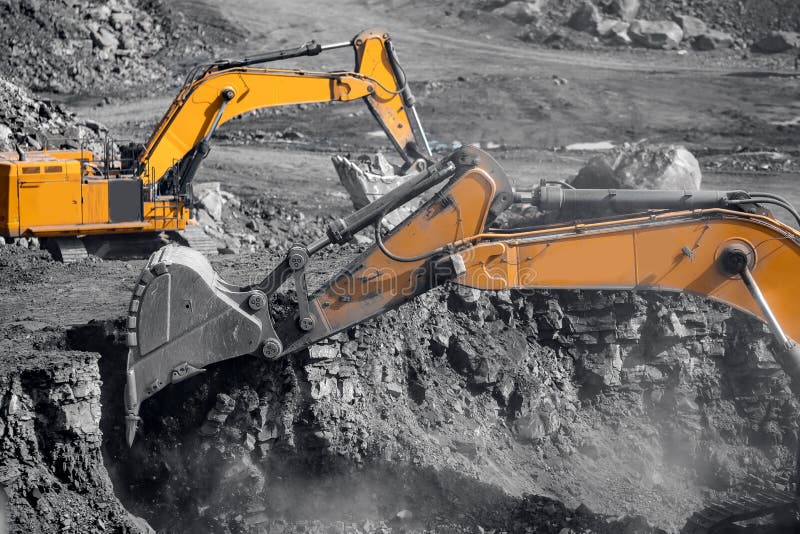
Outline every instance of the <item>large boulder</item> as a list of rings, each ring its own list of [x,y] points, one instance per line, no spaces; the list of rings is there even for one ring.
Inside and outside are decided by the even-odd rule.
[[[538,0],[534,2],[518,1],[513,1],[504,6],[493,9],[492,14],[500,16],[520,25],[528,24],[538,19],[542,12],[542,9],[546,6],[547,0]]]
[[[800,48],[800,34],[795,32],[779,31],[773,31],[753,45],[753,49],[758,52],[765,53],[777,53],[784,52],[793,48]]]
[[[617,150],[592,158],[579,172],[572,185],[578,188],[605,189],[644,189],[699,190],[701,185],[702,175],[698,161],[685,147],[678,145],[655,146],[638,143],[625,145]]]
[[[687,15],[679,14],[673,14],[671,18],[674,22],[680,26],[683,31],[683,38],[689,40],[706,33],[708,30],[707,25],[699,18]]]
[[[679,46],[683,38],[683,31],[679,25],[671,21],[654,21],[636,20],[630,26],[628,33],[632,40],[638,45],[656,49],[674,49]]]
[[[730,48],[733,46],[735,41],[733,36],[725,32],[714,30],[707,30],[706,32],[694,38],[691,43],[693,48],[700,51],[705,51],[717,49]]]
[[[193,185],[194,199],[198,206],[210,215],[213,220],[217,221],[221,220],[222,216],[223,205],[225,201],[223,198],[219,182],[207,182],[203,183],[198,183]]]
[[[591,1],[586,0],[571,16],[567,24],[570,27],[578,31],[593,33],[596,32],[598,24],[602,21],[602,16],[598,8]]]

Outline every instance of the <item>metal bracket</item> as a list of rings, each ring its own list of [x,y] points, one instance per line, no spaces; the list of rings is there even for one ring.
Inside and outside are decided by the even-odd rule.
[[[174,368],[171,373],[171,383],[174,384],[182,381],[198,374],[204,373],[207,370],[199,368],[193,366],[187,362],[184,362]]]
[[[308,259],[308,253],[304,246],[300,245],[293,245],[290,249],[287,259],[293,276],[298,303],[298,325],[300,329],[307,332],[313,330],[316,322],[310,311],[310,306],[305,273],[305,269]]]

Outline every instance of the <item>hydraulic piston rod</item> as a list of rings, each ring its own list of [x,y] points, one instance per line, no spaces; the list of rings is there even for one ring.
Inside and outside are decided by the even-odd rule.
[[[754,253],[749,247],[741,243],[734,243],[724,249],[718,260],[718,269],[729,276],[739,275],[750,294],[758,306],[771,332],[778,343],[782,353],[781,364],[789,376],[800,385],[800,347],[786,335],[784,331],[763,294],[752,273]]]
[[[408,84],[405,73],[401,67],[397,58],[393,43],[390,41],[386,41],[386,49],[388,53],[391,67],[399,86],[405,105],[411,112],[415,126],[422,140],[427,156],[432,156],[432,154],[427,137],[416,109],[416,98],[413,94]]]
[[[693,209],[725,207],[729,198],[729,193],[722,191],[655,190],[577,189],[567,189],[546,184],[533,193],[533,203],[543,211],[579,211],[604,207],[619,213],[628,213],[636,211],[652,209]]]

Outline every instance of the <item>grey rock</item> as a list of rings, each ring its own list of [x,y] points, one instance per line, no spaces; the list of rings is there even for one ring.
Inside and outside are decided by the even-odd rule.
[[[94,134],[99,134],[104,131],[108,131],[107,130],[104,125],[94,120],[90,119],[83,119],[80,123],[90,129]]]
[[[309,355],[312,360],[327,360],[336,358],[341,354],[338,345],[328,344],[316,344],[309,347]]]
[[[216,397],[216,402],[213,408],[207,413],[205,421],[199,430],[200,435],[207,437],[217,435],[229,416],[235,409],[236,403],[234,399],[223,393],[219,393]]]
[[[683,31],[683,39],[689,40],[700,35],[705,34],[708,30],[707,25],[701,19],[689,15],[679,14],[673,14],[671,19],[680,26]]]
[[[100,29],[91,33],[92,38],[96,46],[101,49],[112,51],[117,49],[119,45],[119,41],[114,32],[106,28],[100,28]]]
[[[131,25],[133,21],[133,14],[129,12],[119,12],[111,14],[111,21],[112,25],[116,30],[120,31],[127,27]]]
[[[699,164],[694,156],[684,147],[679,145],[651,146],[640,143],[625,146],[613,152],[592,158],[580,171],[573,183],[574,187],[583,188],[654,189],[676,189],[697,190],[701,187],[702,175]]]
[[[95,8],[88,10],[87,14],[90,19],[95,20],[100,22],[104,22],[110,19],[112,13],[110,8],[106,5],[101,4]]]
[[[348,193],[355,208],[359,209],[376,200],[408,180],[409,174],[401,175],[398,167],[392,166],[380,152],[371,157],[363,156],[354,161],[342,156],[333,156],[332,161],[341,183]],[[412,213],[421,205],[422,200],[414,200],[388,214],[384,219],[384,224],[390,228],[392,228],[401,222]]]
[[[13,131],[8,126],[4,124],[0,124],[0,149],[5,150],[11,148],[11,142]]]
[[[519,1],[512,1],[504,6],[493,9],[492,14],[502,17],[521,25],[528,24],[538,19],[542,12],[542,8],[547,4],[546,0],[539,0],[535,2]]]
[[[219,250],[221,254],[235,255],[240,253],[242,248],[241,241],[237,237],[229,235],[225,235],[223,239],[224,243],[224,247]]]
[[[481,299],[481,291],[475,288],[458,285],[454,294],[463,305],[468,308],[473,306]]]
[[[624,21],[629,22],[635,20],[640,8],[640,0],[611,0],[605,2],[603,10],[607,13],[620,18]]]
[[[753,50],[767,54],[784,52],[792,49],[796,49],[800,48],[800,34],[795,32],[781,31],[773,31],[763,38],[757,41],[753,46]]]
[[[514,423],[514,429],[519,440],[535,443],[557,432],[561,426],[562,420],[557,409],[549,398],[544,398],[527,413],[520,416]]]
[[[707,51],[717,49],[723,49],[730,48],[734,45],[735,41],[734,37],[728,33],[716,30],[709,30],[704,33],[694,38],[691,43],[693,49],[700,51]]]
[[[410,510],[404,509],[396,513],[395,517],[400,520],[403,521],[408,521],[412,519],[413,519],[414,515]]]
[[[629,24],[626,23],[625,28],[618,31],[614,30],[608,38],[610,43],[620,46],[626,46],[632,44],[632,40],[628,33]]]
[[[403,395],[403,390],[402,386],[394,382],[390,382],[385,385],[387,393],[393,397],[397,398]]]
[[[205,210],[215,221],[219,221],[222,217],[222,212],[224,201],[219,182],[206,182],[194,184],[193,191],[195,202],[199,203]]]
[[[628,29],[628,33],[634,43],[645,47],[657,49],[674,49],[678,47],[683,39],[683,31],[677,23],[670,21],[655,21],[635,20]]]
[[[318,382],[312,383],[311,394],[312,398],[316,400],[328,397],[337,389],[337,379],[330,377],[324,377]]]
[[[603,19],[597,26],[597,34],[603,38],[610,37],[621,34],[626,34],[630,24],[626,22],[608,18],[610,19]]]

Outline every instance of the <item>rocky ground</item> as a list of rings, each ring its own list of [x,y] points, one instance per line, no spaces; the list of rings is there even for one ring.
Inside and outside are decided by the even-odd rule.
[[[406,532],[677,532],[692,513],[754,476],[770,482],[790,474],[797,445],[797,402],[773,356],[771,338],[761,325],[723,306],[689,296],[618,292],[504,292],[481,294],[446,287],[278,363],[245,358],[223,363],[145,403],[144,430],[131,450],[123,445],[122,388],[125,355],[121,323],[142,259],[92,259],[73,265],[56,264],[45,251],[10,245],[0,249],[0,481],[9,500],[9,526],[18,532],[200,532]],[[312,37],[333,43],[377,23],[392,29],[437,154],[473,141],[491,152],[524,188],[547,178],[571,178],[596,153],[574,143],[604,141],[616,146],[641,140],[684,145],[698,157],[706,189],[754,187],[800,199],[797,181],[798,106],[792,51],[767,55],[753,46],[772,31],[797,30],[795,3],[687,1],[597,2],[477,2],[453,3],[349,1],[342,5],[320,3],[306,14],[282,2],[1,2],[4,75],[0,100],[0,137],[7,145],[42,146],[45,134],[146,139],[188,66],[200,59],[292,46]],[[223,276],[239,283],[258,277],[277,261],[290,243],[315,239],[329,219],[352,209],[329,161],[332,154],[390,151],[365,110],[355,105],[313,105],[258,112],[225,125],[200,173],[198,217],[223,254],[212,261]],[[616,40],[636,20],[677,24],[682,34],[674,46],[649,46],[655,37]],[[679,15],[699,17],[708,29],[728,33],[731,43],[714,34],[715,50],[699,50]],[[351,57],[310,58],[310,68],[350,68]],[[325,256],[312,267],[317,279],[330,273],[337,256]],[[588,14],[588,27],[571,19],[581,10]],[[363,241],[343,249],[347,255],[366,245]]]
[[[38,532],[73,531],[102,533],[111,531],[142,532],[149,530],[146,522],[132,515],[117,501],[112,484],[103,462],[101,420],[101,384],[97,353],[71,352],[44,323],[24,322],[3,325],[0,371],[0,394],[3,416],[0,425],[0,480],[8,500],[11,531]]]
[[[193,21],[171,3],[158,0],[68,1],[8,0],[0,3],[0,35],[3,43],[0,62],[5,75],[37,92],[68,94],[84,91],[98,91],[115,94],[122,91],[162,89],[176,85],[164,75],[171,71],[177,57],[181,63],[214,54],[239,35],[232,27],[210,21],[201,23]]]
[[[461,5],[449,4],[446,9],[465,19],[481,19],[488,24],[492,24],[492,19],[503,19],[518,27],[516,36],[523,41],[540,43],[557,48],[593,48],[599,46],[636,46],[660,49],[690,48],[699,51],[733,48],[743,50],[750,49],[764,53],[785,52],[798,44],[797,22],[800,17],[800,8],[790,0],[719,2],[712,0],[651,1],[641,0],[570,0],[565,2],[505,0],[479,0],[468,3],[466,9]]]

